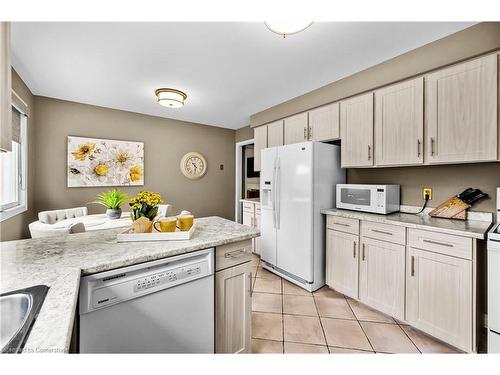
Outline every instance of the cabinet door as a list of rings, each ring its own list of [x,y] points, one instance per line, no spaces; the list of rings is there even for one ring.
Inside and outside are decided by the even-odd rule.
[[[472,313],[473,309],[472,286],[472,262],[467,260],[416,249],[409,246],[407,264],[407,321],[419,329],[437,338],[468,352],[472,352],[472,336],[473,328]]]
[[[283,120],[279,120],[279,121],[274,122],[267,125],[267,147],[271,147],[280,146],[284,144],[283,141]]]
[[[291,144],[295,143],[304,142],[308,140],[308,116],[307,112],[295,115],[288,118],[284,119],[284,144]]]
[[[337,291],[346,295],[352,298],[358,299],[358,236],[327,229],[326,248],[326,284]]]
[[[265,125],[254,128],[254,171],[260,171],[261,167],[261,150],[267,147],[267,126]]]
[[[423,164],[423,122],[424,112],[423,103],[424,99],[423,84],[423,76],[419,78],[397,84],[375,91],[375,164],[381,166]]]
[[[373,92],[372,92],[340,102],[340,121],[341,143],[341,161],[342,167],[365,167],[373,165]]]
[[[426,154],[430,163],[453,162],[467,162],[497,160],[497,56],[491,55],[435,72],[426,76],[426,98],[427,148]]]
[[[242,224],[251,227],[253,227],[254,223],[254,214],[250,212],[246,211],[243,211],[242,215],[243,220]]]
[[[362,302],[376,309],[404,321],[405,286],[405,246],[368,238],[362,238],[361,245],[359,284],[359,297]]]
[[[320,107],[309,111],[309,140],[316,141],[325,141],[339,139],[340,135],[340,125],[339,102]]]
[[[252,282],[251,262],[247,262],[240,265],[216,272],[215,279],[216,286],[215,293],[215,327],[216,331],[215,340],[216,353],[250,353],[251,329],[251,288]]]

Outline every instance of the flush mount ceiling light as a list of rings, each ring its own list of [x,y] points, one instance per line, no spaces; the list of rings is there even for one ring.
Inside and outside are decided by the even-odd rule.
[[[272,32],[281,35],[285,38],[286,36],[298,33],[306,29],[311,26],[313,22],[305,21],[298,21],[289,20],[285,21],[265,21],[264,23],[267,28]]]
[[[187,98],[187,94],[179,90],[170,88],[160,88],[154,91],[156,96],[157,96],[157,100],[160,105],[170,108],[178,108],[183,106],[185,101]]]

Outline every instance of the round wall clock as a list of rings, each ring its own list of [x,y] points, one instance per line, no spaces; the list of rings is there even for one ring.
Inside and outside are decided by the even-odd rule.
[[[198,179],[202,177],[206,173],[207,167],[207,163],[205,158],[200,153],[194,152],[189,152],[181,158],[180,167],[181,171],[187,178],[192,179]]]

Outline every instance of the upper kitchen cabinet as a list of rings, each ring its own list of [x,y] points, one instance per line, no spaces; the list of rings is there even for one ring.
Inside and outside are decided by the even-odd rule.
[[[341,146],[341,167],[368,167],[373,166],[373,92],[371,92],[340,102],[340,122]]]
[[[309,112],[309,140],[314,141],[327,141],[337,139],[340,137],[340,126],[339,103],[337,102],[314,109]]]
[[[309,135],[308,116],[307,111],[284,119],[284,144],[291,144],[296,143],[308,141]]]
[[[267,147],[271,147],[280,146],[284,144],[283,125],[283,120],[279,120],[268,124],[267,127]]]
[[[437,71],[425,77],[426,87],[425,91],[426,119],[427,128],[426,153],[429,163],[475,162],[497,160],[497,83],[497,55],[491,55]]]
[[[380,166],[407,165],[423,163],[424,82],[423,76],[419,78],[389,86],[375,91],[375,165]]]
[[[261,150],[267,147],[267,126],[265,125],[254,128],[254,171],[260,171],[261,167]]]

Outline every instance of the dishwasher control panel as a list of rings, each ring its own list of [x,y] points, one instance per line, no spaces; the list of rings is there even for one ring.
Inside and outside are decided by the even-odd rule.
[[[81,279],[80,298],[80,314],[85,313],[117,304],[132,299],[154,293],[202,278],[214,274],[213,249],[206,249],[193,254],[181,255],[101,273],[87,276]]]
[[[135,293],[143,291],[143,290],[159,286],[179,280],[182,280],[192,276],[200,274],[202,269],[202,263],[199,263],[191,265],[185,267],[181,267],[171,270],[156,273],[152,275],[145,277],[137,279],[134,284],[133,289]]]

